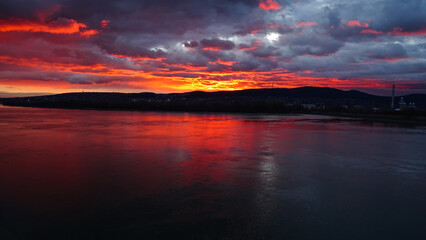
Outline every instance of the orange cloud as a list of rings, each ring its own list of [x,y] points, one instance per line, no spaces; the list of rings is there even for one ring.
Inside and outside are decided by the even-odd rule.
[[[197,90],[211,91],[222,90],[234,90],[270,87],[272,83],[275,88],[284,87],[288,88],[306,86],[349,88],[354,86],[361,87],[382,87],[381,79],[352,79],[340,80],[333,78],[323,78],[314,76],[315,72],[304,70],[293,72],[287,70],[277,69],[269,71],[254,70],[250,71],[234,71],[231,67],[235,62],[218,59],[212,64],[220,64],[228,66],[224,69],[212,71],[205,66],[196,66],[189,64],[168,64],[161,59],[133,58],[127,56],[115,55],[115,57],[125,57],[132,61],[162,62],[162,64],[149,70],[131,69],[125,69],[106,64],[81,65],[73,63],[48,62],[38,58],[17,58],[0,56],[0,63],[27,67],[28,72],[21,72],[15,76],[5,75],[1,78],[0,87],[0,92],[30,93],[34,92],[55,93],[84,90],[89,91],[114,91],[131,92],[148,91],[183,92]],[[68,77],[76,76],[84,81],[79,82],[67,82]],[[401,60],[394,58],[382,60],[391,62]],[[262,42],[253,42],[254,46]]]
[[[0,32],[40,32],[56,34],[74,34],[78,33],[83,36],[90,36],[94,35],[98,33],[98,31],[88,29],[86,25],[77,21],[72,19],[61,18],[56,20],[55,20],[48,23],[36,22],[28,20],[20,19],[0,20]]]
[[[259,7],[260,8],[264,10],[278,10],[282,8],[282,7],[277,1],[271,0],[260,0]]]
[[[175,67],[182,68],[186,70],[187,71],[202,71],[206,69],[206,67],[204,66],[196,66],[189,64],[169,64],[170,66]]]
[[[220,47],[217,47],[212,46],[208,47],[204,47],[202,50],[207,51],[219,51],[224,50]]]
[[[217,59],[217,62],[223,65],[232,66],[234,62],[232,61],[227,61],[219,59]]]

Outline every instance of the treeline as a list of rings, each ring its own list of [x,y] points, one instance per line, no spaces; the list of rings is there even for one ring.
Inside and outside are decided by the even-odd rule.
[[[55,108],[132,110],[149,111],[175,111],[198,112],[222,112],[245,113],[297,113],[330,114],[358,114],[408,116],[426,116],[426,94],[414,94],[403,96],[406,103],[415,103],[417,107],[403,108],[399,111],[390,110],[391,97],[378,96],[352,90],[346,91],[331,88],[303,87],[291,89],[254,89],[234,91],[204,92],[199,91],[183,93],[160,94],[152,93],[69,93],[45,96],[12,98],[0,99],[1,104],[13,106],[46,107]],[[394,100],[398,108],[400,96]]]
[[[330,102],[326,100],[317,100],[318,104],[305,104],[300,100],[290,102],[282,98],[254,97],[222,98],[185,98],[179,97],[175,98],[159,97],[151,96],[147,97],[136,94],[100,94],[83,93],[79,94],[67,94],[37,97],[1,99],[3,105],[53,108],[88,109],[136,110],[145,111],[176,111],[199,112],[221,112],[244,113],[348,113],[371,114],[376,113],[391,115],[422,116],[426,116],[426,112],[422,110],[409,109],[397,112],[385,108],[381,109],[377,109],[360,105],[339,105],[338,102],[349,103],[353,102],[349,99],[334,100]]]
[[[261,112],[270,113],[276,113],[295,112],[302,111],[302,105],[289,105],[282,101],[271,99],[264,100],[260,99],[255,99],[221,100],[217,99],[211,100],[196,100],[176,99],[172,100],[168,99],[163,100],[141,99],[65,99],[33,98],[16,98],[3,100],[3,105],[59,108],[92,109],[108,109],[131,110],[154,111],[179,111],[202,112],[238,112],[257,113]]]

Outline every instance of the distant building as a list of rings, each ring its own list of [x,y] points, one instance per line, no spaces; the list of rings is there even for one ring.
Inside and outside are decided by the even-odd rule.
[[[404,100],[403,97],[401,97],[399,103],[399,108],[402,109],[403,109],[407,107],[407,105]]]
[[[416,109],[416,106],[414,102],[411,102],[408,104],[408,108],[411,109]]]

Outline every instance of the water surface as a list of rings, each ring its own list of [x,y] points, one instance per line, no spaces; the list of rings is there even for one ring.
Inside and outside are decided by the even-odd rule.
[[[379,124],[370,124],[321,116],[301,115],[293,116],[127,112],[113,111],[49,109],[9,107],[2,106],[0,110],[0,239],[40,239],[47,236],[62,239],[93,239],[97,238],[136,239],[180,238],[185,239],[423,239],[426,235],[426,128],[404,128]]]

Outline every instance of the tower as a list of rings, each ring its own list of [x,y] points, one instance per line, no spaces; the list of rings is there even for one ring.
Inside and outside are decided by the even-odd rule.
[[[394,103],[395,89],[395,85],[393,85],[392,88],[392,94],[391,105],[391,109],[394,109]]]

